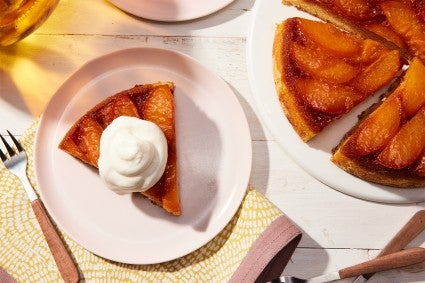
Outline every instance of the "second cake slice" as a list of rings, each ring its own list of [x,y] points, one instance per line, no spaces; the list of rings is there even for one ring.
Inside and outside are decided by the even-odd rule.
[[[381,184],[403,188],[416,187],[425,187],[425,96],[422,92],[425,88],[425,67],[419,59],[414,59],[399,85],[377,105],[373,106],[363,114],[359,122],[345,137],[336,149],[332,157],[332,161],[347,172],[366,180]]]
[[[402,66],[402,60],[398,50],[390,50],[378,42],[345,32],[330,24],[299,18],[290,18],[278,25],[276,30],[273,47],[274,79],[280,103],[285,114],[295,130],[304,142],[308,141],[330,124],[352,109],[352,108],[384,86],[390,83],[398,74]]]

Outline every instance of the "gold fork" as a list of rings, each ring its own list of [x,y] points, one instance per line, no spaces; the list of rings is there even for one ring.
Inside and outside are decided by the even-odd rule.
[[[0,137],[6,149],[5,154],[0,148],[0,157],[6,168],[10,170],[13,174],[19,178],[26,192],[31,203],[32,208],[40,226],[60,273],[65,282],[79,282],[79,274],[76,266],[47,214],[47,213],[41,201],[37,196],[32,186],[29,181],[26,173],[27,163],[27,157],[23,147],[11,133],[7,131],[14,144],[13,147],[9,145],[4,137],[0,133]]]

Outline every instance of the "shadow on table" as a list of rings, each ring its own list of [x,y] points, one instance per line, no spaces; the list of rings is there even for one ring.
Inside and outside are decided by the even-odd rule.
[[[177,166],[179,183],[181,188],[179,193],[182,212],[182,215],[178,217],[166,215],[170,220],[177,224],[192,225],[193,229],[197,231],[206,231],[211,220],[211,214],[216,208],[219,196],[218,192],[220,185],[221,160],[223,157],[223,139],[217,125],[207,115],[211,113],[205,113],[205,108],[202,108],[197,104],[200,99],[196,92],[192,92],[185,86],[176,86],[175,95],[176,116],[175,117],[177,152]],[[136,195],[132,195],[132,201],[140,211],[153,217],[165,217],[163,213],[158,213],[158,209],[152,206],[146,205],[142,199]],[[190,68],[187,68],[185,73],[191,73]],[[180,66],[185,66],[183,61]]]
[[[236,18],[251,10],[253,6],[255,1],[245,0],[236,0],[225,7],[211,14],[198,19],[191,20],[178,23],[176,23],[183,26],[187,25],[196,24],[196,29],[203,29],[216,26],[235,19]],[[224,12],[222,11],[227,10]]]
[[[269,156],[268,145],[266,139],[264,130],[259,119],[254,110],[251,106],[245,99],[238,91],[237,89],[228,83],[230,87],[235,94],[240,103],[249,122],[249,127],[251,135],[252,143],[252,167],[251,180],[256,180],[251,184],[259,191],[263,194],[265,194],[267,190],[269,177]]]
[[[3,70],[0,65],[0,100],[4,101],[9,104],[26,113],[30,113],[30,111],[19,91],[13,79],[10,75],[9,73],[4,70]]]
[[[281,275],[288,276],[292,276],[297,277],[302,279],[306,279],[318,276],[327,273],[327,267],[329,260],[329,256],[326,252],[326,250],[319,246],[316,248],[304,248],[299,246],[295,251],[290,261]],[[303,237],[306,237],[305,231],[303,231]]]
[[[244,98],[234,87],[230,85],[242,106],[250,123],[249,125],[253,142],[253,158],[252,167],[253,167],[251,179],[255,179],[255,183],[253,184],[257,190],[264,194],[266,193],[269,184],[270,156],[267,140],[265,134],[265,130],[262,126],[260,121],[254,110],[248,102]],[[284,275],[289,275],[301,278],[309,278],[323,274],[327,267],[329,261],[329,257],[325,250],[315,241],[309,236],[307,232],[298,227],[302,232],[302,240],[288,264],[283,272]],[[317,247],[315,248],[305,248],[306,244],[304,243],[308,243],[308,247]]]
[[[31,36],[12,45],[0,48],[0,99],[4,101],[23,112],[34,115],[39,115],[44,108],[45,102],[53,93],[47,93],[46,89],[50,89],[45,84],[57,83],[44,78],[40,81],[40,72],[47,73],[56,73],[65,70],[71,69],[71,64],[67,56],[42,42],[40,37]],[[40,61],[40,58],[61,58],[61,65],[51,64],[49,60]],[[39,57],[41,53],[43,57]]]

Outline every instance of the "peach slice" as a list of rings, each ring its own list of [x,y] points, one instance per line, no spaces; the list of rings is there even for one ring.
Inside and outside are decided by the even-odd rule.
[[[325,49],[332,55],[336,57],[346,57],[355,56],[359,52],[360,48],[360,40],[356,37],[340,30],[331,24],[303,19],[299,21],[301,29],[307,37],[317,44],[321,47]]]
[[[402,36],[406,36],[410,37],[417,32],[409,33],[409,31],[415,30],[419,27],[417,26],[418,21],[413,10],[406,4],[399,1],[386,1],[380,4],[382,10],[386,17],[388,22],[395,31]]]
[[[363,42],[363,44],[362,51],[360,57],[360,62],[361,62],[368,65],[377,60],[385,51],[386,50],[383,45],[373,40],[367,39]]]
[[[354,148],[357,153],[362,156],[374,153],[384,148],[391,139],[397,132],[399,128],[402,116],[401,102],[398,96],[391,96],[386,100],[369,116],[365,119],[356,131],[354,138]]]
[[[100,109],[96,115],[96,119],[99,124],[104,128],[110,124],[115,119],[120,116],[139,117],[138,112],[136,108],[132,102],[129,97],[120,97],[120,99],[116,99],[112,100],[106,105]]]
[[[425,124],[425,107],[423,107],[413,118],[402,126],[399,131],[391,140],[381,153],[377,156],[377,162],[386,167],[396,169],[401,169],[411,164],[420,157],[420,155],[425,147],[425,132],[424,128]]]
[[[100,140],[103,130],[103,129],[92,117],[87,119],[83,119],[82,123],[80,128],[81,132],[80,136],[82,137],[78,145],[80,149],[84,152],[87,158],[87,162],[91,164],[96,164],[97,166],[97,161],[99,157],[99,150]]]
[[[395,50],[391,50],[393,51],[386,52],[370,65],[362,72],[360,73],[354,81],[354,84],[359,91],[366,94],[372,93],[376,91],[390,82],[401,68],[401,63],[399,51]]]
[[[174,99],[172,94],[168,87],[164,86],[159,87],[155,88],[153,93],[149,96],[145,104],[142,118],[153,122],[159,126],[164,133],[168,141],[174,140]]]
[[[374,16],[374,12],[369,5],[368,1],[364,0],[349,0],[351,1],[343,0],[334,0],[334,3],[346,16],[355,20],[363,20],[371,18]]]
[[[369,24],[365,25],[366,29],[390,41],[397,45],[397,46],[401,48],[406,49],[406,45],[402,38],[395,32],[390,27],[380,24],[370,23],[372,24]]]
[[[298,66],[303,70],[308,73],[316,77],[322,78],[335,83],[344,83],[349,81],[357,75],[358,71],[355,67],[338,58],[332,58],[324,54],[298,44],[293,43],[292,46],[292,51],[293,57]]]
[[[419,59],[415,58],[411,63],[409,68],[406,72],[405,79],[402,85],[403,89],[403,93],[401,97],[402,101],[403,109],[407,116],[411,116],[415,114],[425,103],[425,66],[421,63]]]
[[[317,80],[300,80],[296,82],[296,86],[303,96],[303,99],[306,104],[315,110],[330,114],[342,114],[348,112],[352,107],[360,102],[363,98],[362,96],[356,93],[354,89],[347,86],[328,84],[325,82]]]
[[[414,11],[405,3],[398,1],[386,1],[380,4],[382,10],[385,15],[387,20],[390,25],[394,30],[399,35],[406,40],[411,50],[423,60],[425,57],[425,32],[422,23],[418,19]]]

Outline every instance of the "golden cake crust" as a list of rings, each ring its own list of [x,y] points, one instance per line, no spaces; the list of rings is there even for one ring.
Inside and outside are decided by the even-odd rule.
[[[274,43],[273,44],[273,72],[275,85],[281,107],[290,122],[303,141],[307,141],[314,137],[320,130],[314,128],[307,123],[307,119],[304,112],[300,110],[301,108],[288,88],[284,78],[287,74],[285,68],[289,63],[289,50],[286,46],[286,44],[290,39],[288,29],[290,29],[291,21],[287,21],[277,26]]]
[[[364,180],[383,185],[405,189],[420,188],[425,186],[425,182],[424,178],[416,175],[398,171],[380,168],[381,169],[374,169],[368,168],[363,165],[354,159],[348,157],[340,150],[336,150],[332,157],[332,161],[347,172]]]

